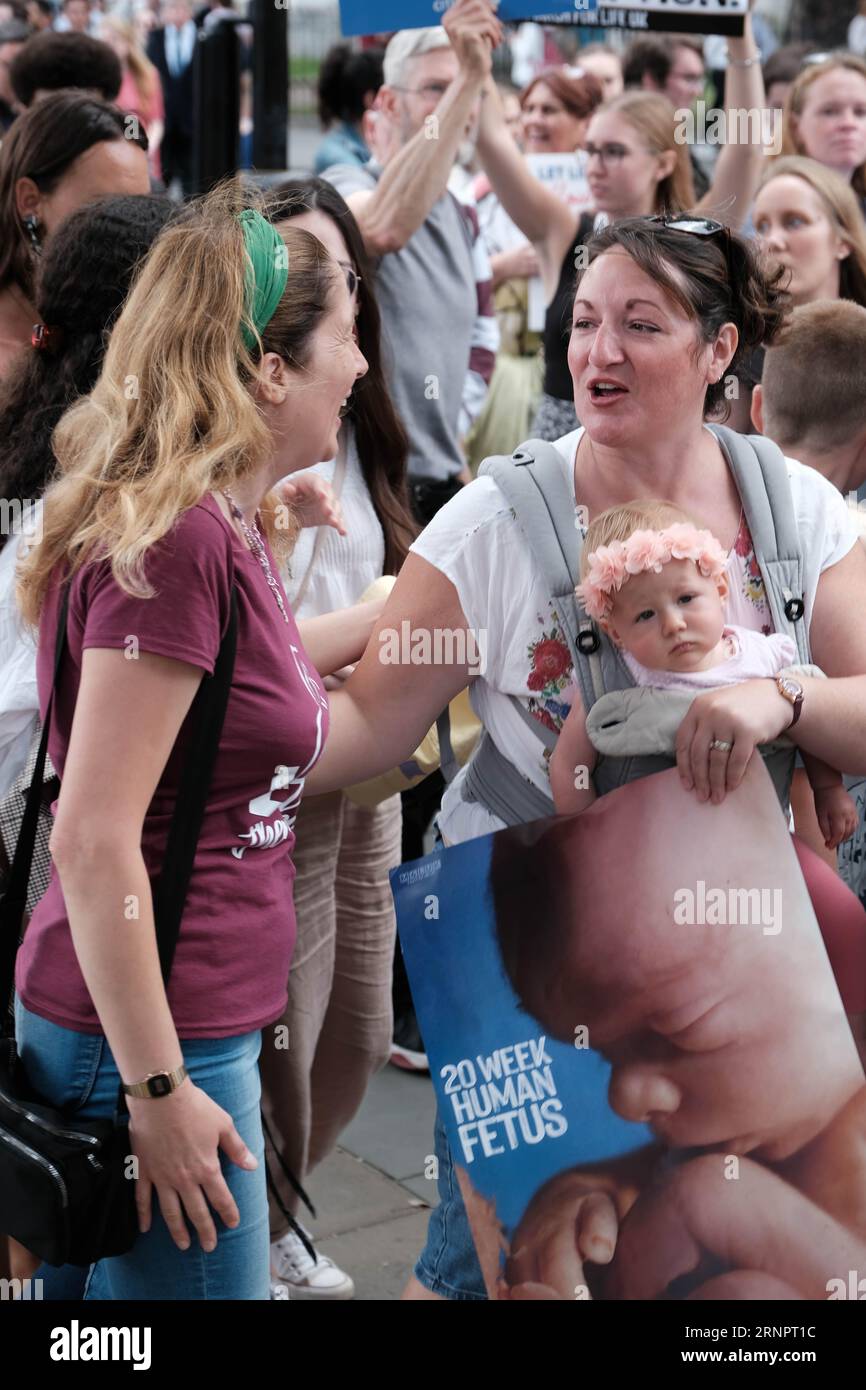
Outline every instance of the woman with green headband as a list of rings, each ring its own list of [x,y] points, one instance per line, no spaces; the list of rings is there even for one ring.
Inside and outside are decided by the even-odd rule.
[[[367,366],[354,337],[354,306],[342,272],[313,235],[289,227],[281,237],[256,211],[237,212],[236,192],[222,189],[188,211],[153,247],[114,330],[99,381],[63,418],[53,438],[59,476],[45,496],[43,536],[22,567],[19,597],[25,619],[40,626],[38,673],[42,707],[47,703],[63,579],[68,578],[67,646],[57,687],[48,746],[62,781],[51,845],[54,864],[50,886],[32,916],[16,968],[16,1034],[25,1074],[45,1100],[83,1119],[112,1114],[119,1082],[127,1089],[140,1233],[128,1253],[101,1260],[90,1271],[86,1299],[268,1299],[268,1216],[257,1063],[263,1032],[283,1013],[294,932],[291,859],[294,817],[305,779],[328,734],[327,696],[292,616],[279,577],[278,558],[289,550],[296,522],[272,491],[277,480],[334,454],[345,400]],[[237,637],[232,679],[167,990],[161,979],[150,885],[159,868],[195,721],[189,712],[203,675],[212,672],[234,609]]]

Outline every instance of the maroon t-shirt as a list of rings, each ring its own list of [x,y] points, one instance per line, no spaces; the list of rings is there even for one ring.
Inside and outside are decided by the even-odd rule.
[[[210,495],[180,517],[172,531],[147,552],[145,573],[156,594],[147,600],[128,596],[113,579],[108,562],[92,563],[78,572],[71,586],[67,646],[49,740],[51,758],[62,779],[84,647],[136,649],[184,661],[211,673],[229,618],[232,581],[238,593],[238,640],[232,686],[168,989],[169,1006],[180,1038],[227,1037],[260,1028],[278,1017],[286,1006],[288,970],[295,938],[293,898],[293,826],[306,774],[320,755],[327,731],[327,695],[303,649],[293,617],[286,624],[258,560],[240,541]],[[15,984],[26,1008],[64,1027],[91,1034],[102,1030],[77,962],[58,876],[53,871],[49,888],[35,910],[18,955]],[[191,714],[185,719],[144,821],[141,849],[151,878],[158,873],[188,743]],[[40,626],[37,674],[43,716],[50,690],[60,587],[53,587]],[[118,930],[135,929],[120,916]]]

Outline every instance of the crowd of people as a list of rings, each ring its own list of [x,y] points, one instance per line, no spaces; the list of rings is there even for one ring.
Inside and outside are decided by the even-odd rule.
[[[305,1181],[359,1110],[372,1075],[388,1061],[423,1072],[427,1061],[396,944],[389,871],[404,860],[544,815],[573,815],[634,777],[676,764],[687,795],[721,801],[764,747],[831,961],[866,958],[866,628],[853,619],[866,586],[866,60],[853,51],[784,43],[758,22],[723,44],[675,34],[587,43],[553,66],[549,52],[520,89],[511,80],[507,34],[488,0],[455,0],[439,27],[398,32],[381,47],[338,44],[320,71],[321,143],[313,173],[261,190],[242,177],[191,201],[192,52],[205,15],[181,0],[109,14],[87,0],[5,0],[0,12],[0,874],[9,873],[46,712],[49,752],[13,1000],[17,1050],[33,1090],[72,1117],[110,1116],[123,1086],[137,1162],[138,1239],[89,1267],[43,1265],[19,1232],[9,1233],[9,1268],[57,1299],[347,1299],[354,1280],[316,1248],[301,1220]],[[162,952],[159,871],[196,742],[197,693],[224,661],[235,644],[228,697],[169,973]],[[502,488],[480,463],[527,442],[585,549],[574,597],[578,641]],[[441,1117],[435,1127],[439,1196],[405,1299],[487,1297]],[[691,691],[662,755],[595,757],[586,735],[598,694],[636,685]],[[383,663],[381,635],[408,630],[485,635],[486,662]],[[430,730],[447,707],[464,734],[459,772],[419,774]],[[773,528],[793,538],[792,580],[763,565]],[[575,766],[589,766],[593,785],[576,792]]]

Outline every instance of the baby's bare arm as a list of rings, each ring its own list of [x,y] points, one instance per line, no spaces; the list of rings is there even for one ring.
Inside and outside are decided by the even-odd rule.
[[[557,745],[551,757],[550,768],[550,779],[556,813],[560,815],[582,812],[597,799],[590,779],[597,755],[587,735],[585,714],[579,694],[575,693],[571,709],[560,733]]]
[[[843,785],[841,773],[813,755],[800,751],[814,797],[816,814],[827,849],[833,849],[853,835],[857,826],[857,811],[856,804]]]
[[[739,1158],[733,1170],[731,1156],[710,1153],[682,1165],[641,1195],[622,1224],[609,1286],[612,1298],[659,1299],[675,1279],[690,1273],[700,1274],[701,1262],[711,1256],[715,1275],[720,1259],[732,1273],[749,1271],[783,1283],[803,1299],[826,1299],[828,1282],[851,1268],[866,1268],[866,1245],[776,1173],[747,1158]]]

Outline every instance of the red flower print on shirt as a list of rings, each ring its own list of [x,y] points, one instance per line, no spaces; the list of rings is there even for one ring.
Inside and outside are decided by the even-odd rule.
[[[533,670],[528,681],[529,689],[540,689],[543,685],[564,675],[570,665],[570,656],[566,645],[554,639],[543,639],[536,644],[533,653]],[[532,676],[537,675],[542,677],[541,685],[535,687],[532,683]]]

